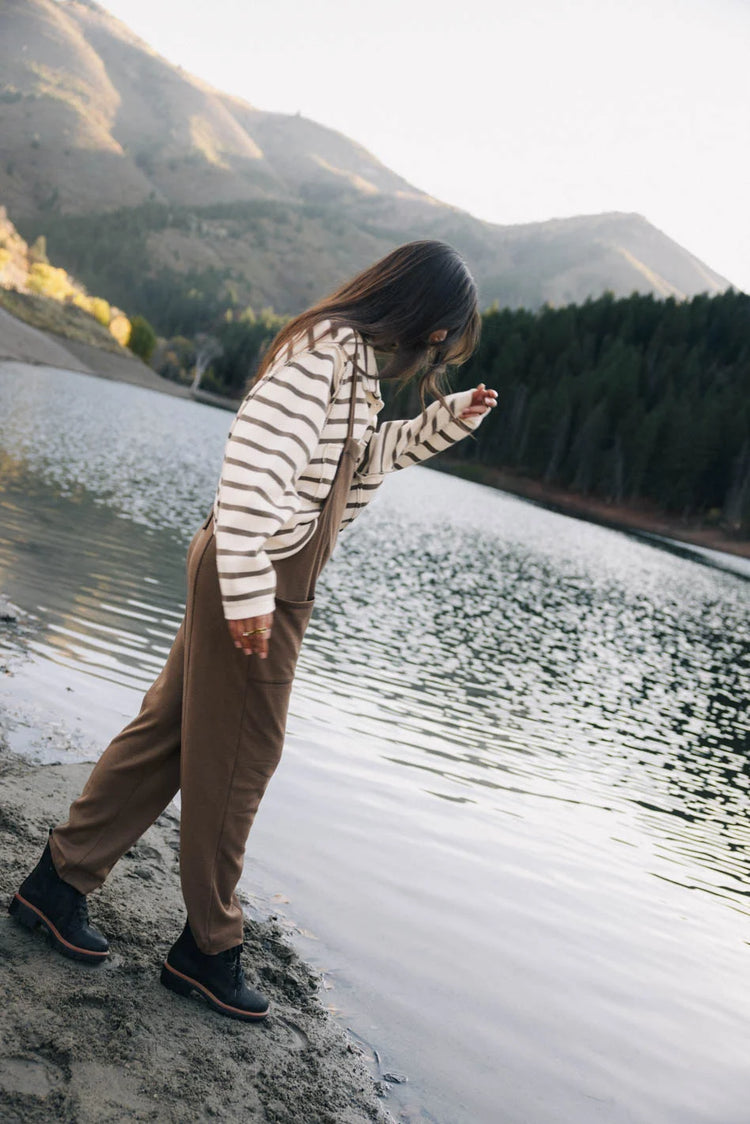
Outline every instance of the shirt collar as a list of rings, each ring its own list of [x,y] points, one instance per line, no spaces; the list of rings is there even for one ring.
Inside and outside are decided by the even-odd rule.
[[[377,413],[385,405],[380,391],[379,374],[374,348],[363,337],[360,332],[348,325],[334,327],[330,319],[326,318],[314,323],[312,337],[314,347],[325,339],[329,339],[340,344],[347,357],[353,360],[356,352],[357,366],[365,392],[373,413]],[[289,357],[310,346],[308,331],[298,333],[282,350],[284,360]]]
[[[328,338],[341,344],[342,348],[349,358],[353,359],[356,353],[358,369],[362,376],[365,385],[375,397],[380,397],[378,369],[374,349],[371,344],[365,341],[360,332],[349,325],[334,327],[329,319],[325,319],[315,324],[313,337],[316,343],[324,338]]]

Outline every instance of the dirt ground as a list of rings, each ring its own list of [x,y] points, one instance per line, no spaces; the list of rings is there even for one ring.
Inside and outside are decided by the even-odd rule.
[[[387,1088],[372,1075],[359,1048],[335,1022],[315,995],[321,980],[297,955],[273,920],[246,923],[244,961],[248,982],[270,996],[271,1012],[264,1024],[244,1024],[219,1015],[197,998],[183,999],[159,984],[160,963],[185,922],[178,875],[178,817],[170,807],[115,867],[103,887],[88,897],[91,920],[110,940],[109,960],[95,967],[70,961],[51,949],[40,931],[28,932],[7,914],[7,901],[42,853],[49,827],[65,818],[70,801],[79,794],[91,765],[32,765],[10,753],[3,741],[0,715],[0,991],[3,997],[0,1025],[0,1118],[4,1124],[33,1124],[50,1121],[83,1124],[131,1121],[179,1122],[217,1120],[247,1124],[333,1124],[394,1123],[381,1100]]]

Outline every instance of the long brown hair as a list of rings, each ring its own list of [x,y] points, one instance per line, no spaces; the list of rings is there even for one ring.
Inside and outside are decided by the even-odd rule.
[[[476,284],[464,260],[452,246],[437,240],[417,240],[398,247],[285,324],[266,349],[252,382],[260,380],[286,344],[291,351],[293,338],[307,331],[309,344],[313,344],[313,328],[318,321],[329,319],[333,325],[353,327],[375,350],[392,356],[379,374],[380,379],[400,379],[399,389],[419,376],[419,400],[424,410],[426,393],[434,395],[445,405],[441,382],[448,365],[459,365],[468,359],[478,344],[481,325]],[[430,334],[437,329],[447,329],[446,339],[436,344],[428,342]]]

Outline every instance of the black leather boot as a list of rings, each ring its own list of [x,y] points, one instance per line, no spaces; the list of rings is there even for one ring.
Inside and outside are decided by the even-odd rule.
[[[99,963],[110,954],[108,943],[104,936],[89,924],[86,895],[59,877],[53,863],[48,839],[40,860],[15,893],[8,907],[8,912],[23,925],[33,931],[38,925],[45,929],[54,947],[69,958],[88,963]],[[54,829],[49,828],[49,837]]]
[[[182,933],[170,950],[161,970],[161,984],[180,995],[188,996],[195,990],[217,1011],[229,1017],[249,1021],[260,1021],[268,1015],[269,1002],[262,994],[248,987],[245,982],[241,962],[242,944],[213,955],[205,954],[198,947],[187,921]]]

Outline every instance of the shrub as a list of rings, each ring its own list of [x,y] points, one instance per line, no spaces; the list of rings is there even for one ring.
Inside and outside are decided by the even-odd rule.
[[[31,266],[28,277],[28,287],[31,292],[60,301],[74,292],[66,271],[38,261]]]
[[[129,319],[121,312],[117,312],[113,315],[108,327],[110,332],[117,342],[124,347],[128,346],[131,333],[131,324]]]
[[[155,331],[149,322],[143,316],[137,315],[132,320],[130,334],[127,346],[133,353],[146,362],[150,359],[156,345],[157,339]]]
[[[89,299],[89,306],[88,310],[95,318],[100,323],[105,327],[109,326],[111,316],[111,312],[109,302],[102,298],[93,297]]]
[[[89,314],[105,327],[109,326],[111,315],[109,302],[101,298],[91,297],[83,293],[75,293],[72,297],[72,303]]]

